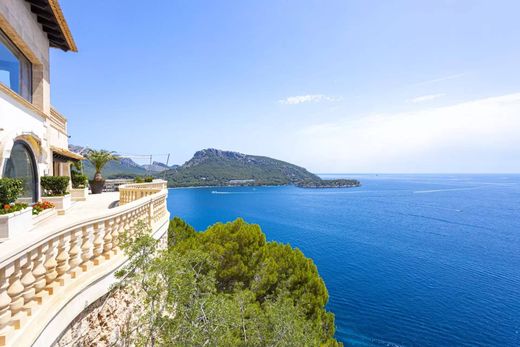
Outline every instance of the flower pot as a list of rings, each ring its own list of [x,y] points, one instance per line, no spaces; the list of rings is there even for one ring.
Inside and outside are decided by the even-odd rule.
[[[103,192],[103,188],[105,183],[105,180],[103,179],[99,181],[93,180],[89,181],[90,187],[93,195],[94,194],[99,194]]]
[[[84,201],[87,199],[88,193],[88,188],[86,187],[84,188],[74,188],[70,189],[71,196],[73,201]]]
[[[25,208],[27,209],[4,215],[0,215],[0,238],[8,238],[12,239],[23,234],[24,233],[29,231],[32,227],[32,207]]]
[[[67,209],[71,207],[72,203],[72,199],[70,194],[66,194],[68,195],[61,196],[47,197],[43,197],[42,199],[50,202],[54,205],[58,212],[58,214],[64,214]]]
[[[33,215],[32,220],[33,225],[36,225],[41,222],[55,215],[56,213],[56,208],[49,208],[51,209],[46,209],[42,211],[37,215]]]

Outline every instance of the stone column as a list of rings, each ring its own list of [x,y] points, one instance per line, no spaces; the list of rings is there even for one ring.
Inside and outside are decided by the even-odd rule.
[[[64,286],[66,281],[70,277],[67,273],[70,268],[68,261],[70,256],[69,255],[69,249],[70,235],[71,234],[67,233],[59,237],[58,254],[56,260],[57,263],[56,270],[58,274],[58,280],[61,286]]]
[[[49,241],[47,249],[45,253],[45,261],[44,266],[46,270],[45,276],[47,289],[50,295],[53,293],[53,288],[54,282],[58,275],[56,268],[57,264],[55,256],[56,249],[57,245],[56,239]]]
[[[20,266],[20,262],[28,260],[23,257],[17,260],[16,259],[14,266],[14,270],[9,279],[9,286],[7,292],[11,299],[10,306],[10,310],[13,317],[17,313],[23,308],[24,300],[22,296],[23,290],[24,292],[24,287],[20,280],[21,274]]]
[[[91,225],[82,227],[82,237],[81,256],[82,260],[81,267],[84,272],[88,271],[93,265],[92,260],[92,253],[93,239],[94,227]]]
[[[94,265],[99,265],[103,260],[104,259],[102,255],[103,251],[103,238],[105,230],[104,229],[104,223],[96,223],[94,226],[94,233],[93,250],[94,260],[93,258]]]
[[[14,270],[14,266],[9,265],[0,271],[0,331],[9,324],[11,317],[10,305],[11,303],[11,298],[8,294],[9,281],[9,277]]]
[[[77,274],[79,270],[78,267],[81,262],[80,255],[81,250],[79,246],[81,243],[81,235],[82,229],[77,229],[70,233],[71,237],[69,253],[69,268],[68,272],[72,278],[76,278]]]

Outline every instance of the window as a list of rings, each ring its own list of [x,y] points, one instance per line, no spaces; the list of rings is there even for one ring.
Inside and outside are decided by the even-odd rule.
[[[18,178],[22,179],[24,183],[24,190],[21,199],[30,202],[36,202],[38,193],[37,186],[37,174],[35,161],[32,152],[27,144],[21,141],[16,141],[12,148],[10,156],[7,161],[4,170],[4,177]]]
[[[31,101],[32,92],[31,81],[31,65],[27,58],[18,50],[2,31],[0,31],[0,83],[2,83],[15,92],[19,94],[27,100]]]

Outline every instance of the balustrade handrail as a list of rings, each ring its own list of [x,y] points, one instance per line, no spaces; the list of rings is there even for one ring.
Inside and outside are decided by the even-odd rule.
[[[49,296],[66,290],[70,281],[76,281],[90,271],[119,253],[118,235],[127,230],[131,230],[138,220],[143,220],[152,230],[165,224],[169,215],[166,205],[167,192],[166,181],[158,181],[147,183],[125,185],[120,193],[120,201],[125,200],[118,206],[99,213],[98,215],[75,222],[43,235],[32,242],[27,242],[11,246],[0,255],[0,346],[13,344],[9,340],[29,324],[24,323],[38,311],[39,306],[46,303]]]
[[[11,249],[12,252],[4,253],[0,255],[0,270],[3,268],[15,258],[17,254],[24,252],[27,253],[54,238],[73,229],[80,228],[86,225],[91,224],[98,223],[108,219],[114,218],[129,211],[150,203],[150,199],[153,201],[159,199],[168,193],[155,190],[154,192],[154,196],[148,195],[149,199],[139,199],[132,201],[128,204],[118,206],[100,213],[98,216],[86,218],[75,223],[70,224],[47,235],[31,244],[21,246],[23,247]]]

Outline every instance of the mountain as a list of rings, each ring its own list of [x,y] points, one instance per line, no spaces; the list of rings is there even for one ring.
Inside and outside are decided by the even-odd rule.
[[[347,184],[346,180],[335,180],[333,185],[329,185],[316,175],[299,166],[268,157],[244,154],[236,152],[219,150],[210,148],[196,152],[192,158],[181,166],[177,168],[161,172],[160,177],[168,180],[169,186],[179,187],[192,186],[221,186],[244,185],[282,185],[293,184],[298,186],[315,188],[353,186],[357,181],[351,181]]]
[[[142,165],[142,167],[146,170],[153,172],[160,172],[171,169],[173,167],[170,167],[163,163],[155,161],[154,160],[152,164]],[[176,167],[178,166],[174,166],[174,168]]]
[[[109,162],[102,170],[102,175],[106,178],[132,178],[136,176],[143,176],[151,174],[147,170],[140,165],[133,161],[132,159],[123,157],[118,162],[114,161]],[[93,177],[95,173],[95,169],[89,161],[85,160],[83,163],[84,172],[89,178],[89,179]],[[78,153],[85,153],[87,149],[85,147],[74,145],[69,145],[69,150]]]

